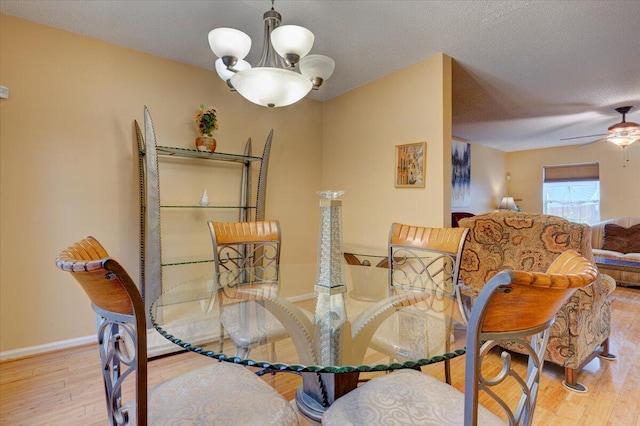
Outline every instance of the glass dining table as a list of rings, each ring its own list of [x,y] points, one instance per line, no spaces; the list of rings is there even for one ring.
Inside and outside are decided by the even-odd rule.
[[[152,305],[150,314],[152,323],[160,334],[182,348],[215,359],[278,372],[287,372],[302,375],[302,384],[296,394],[296,403],[299,410],[311,419],[320,420],[323,413],[336,399],[357,387],[360,373],[412,368],[445,361],[464,354],[464,338],[453,339],[453,321],[455,298],[450,282],[438,282],[420,275],[371,266],[342,264],[344,285],[337,289],[326,289],[317,285],[320,272],[317,264],[300,265],[282,264],[273,270],[254,268],[221,272],[171,284]]]

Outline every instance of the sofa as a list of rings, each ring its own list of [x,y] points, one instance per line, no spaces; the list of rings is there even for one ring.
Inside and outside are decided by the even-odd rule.
[[[640,286],[640,218],[626,217],[621,217],[603,221],[591,226],[592,234],[592,243],[593,253],[599,270],[615,279],[620,286]]]
[[[591,242],[591,228],[587,225],[570,222],[562,218],[548,215],[523,213],[508,211],[498,211],[461,219],[459,225],[470,229],[464,245],[460,267],[461,291],[467,300],[473,301],[487,281],[500,271],[505,269],[538,272],[546,271],[555,258],[566,250],[573,249],[594,263]],[[586,392],[586,387],[576,381],[578,372],[597,355],[605,359],[614,358],[609,353],[609,340],[611,320],[611,309],[609,296],[615,289],[615,280],[600,273],[598,279],[590,286],[576,291],[557,313],[556,320],[551,329],[549,341],[544,359],[565,368],[565,387],[580,392]],[[523,353],[524,348],[514,343],[503,345],[508,350]]]

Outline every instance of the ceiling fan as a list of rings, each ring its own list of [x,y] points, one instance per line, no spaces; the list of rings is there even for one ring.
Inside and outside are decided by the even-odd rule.
[[[640,141],[640,124],[633,122],[627,122],[625,118],[627,113],[634,107],[630,106],[625,106],[614,109],[622,115],[622,121],[613,125],[608,128],[608,133],[604,134],[589,135],[576,137],[566,138],[560,140],[570,140],[593,137],[604,136],[604,137],[588,142],[579,146],[582,147],[601,141],[608,141],[624,148],[635,142]]]

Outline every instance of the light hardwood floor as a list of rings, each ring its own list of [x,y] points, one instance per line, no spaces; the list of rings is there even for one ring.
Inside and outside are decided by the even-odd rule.
[[[594,359],[579,375],[579,380],[589,388],[589,393],[581,394],[565,390],[561,384],[563,370],[549,363],[545,364],[534,421],[534,425],[605,425],[640,426],[640,289],[620,288],[615,289],[612,300],[612,352],[618,356],[618,361],[610,362]],[[0,363],[0,425],[106,425],[104,393],[97,350],[94,344],[17,360]],[[190,352],[151,361],[149,365],[149,386],[153,385],[188,370],[213,362],[208,358]],[[300,380],[296,375],[279,373],[262,377],[289,400],[293,399]],[[463,390],[464,356],[452,360],[453,385]],[[443,379],[442,365],[431,365],[422,370]]]

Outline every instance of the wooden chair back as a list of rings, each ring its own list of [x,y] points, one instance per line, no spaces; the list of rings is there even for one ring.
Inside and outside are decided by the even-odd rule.
[[[260,268],[264,276],[274,279],[278,279],[278,269],[280,258],[281,235],[279,222],[275,220],[269,221],[225,223],[212,221],[208,222],[212,238],[215,270],[218,277],[221,272],[239,269]]]
[[[55,261],[58,268],[71,274],[81,286],[91,301],[97,317],[97,333],[106,397],[107,409],[110,425],[128,424],[135,421],[142,426],[147,425],[147,376],[146,333],[144,305],[141,295],[133,281],[121,265],[109,256],[107,252],[97,240],[90,236],[77,242],[60,253]],[[131,407],[122,406],[122,385],[130,375],[135,382],[135,413],[130,412]]]

